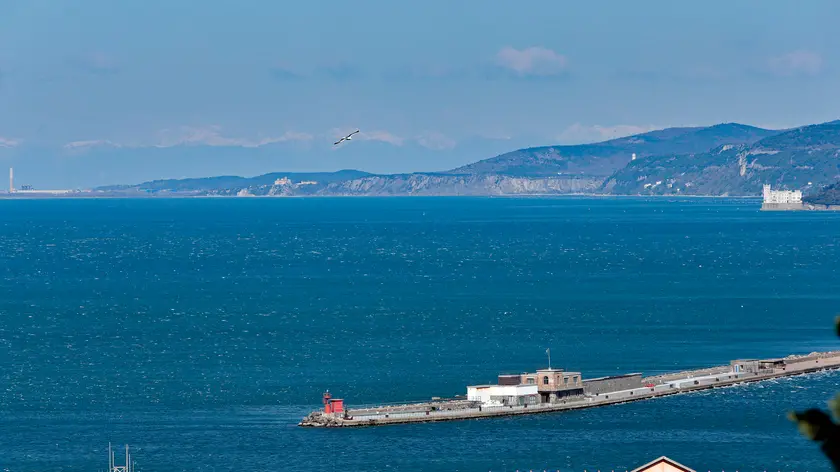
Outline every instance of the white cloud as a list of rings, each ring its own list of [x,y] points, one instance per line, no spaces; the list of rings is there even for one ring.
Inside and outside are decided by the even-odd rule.
[[[403,137],[384,130],[378,130],[366,131],[362,130],[357,134],[353,136],[353,140],[384,142],[396,146],[402,146],[408,143],[414,143],[431,150],[445,150],[455,148],[456,141],[441,133],[436,131],[426,132],[410,138]],[[330,136],[337,139],[350,133],[358,128],[339,127],[341,128],[333,128],[330,132]]]
[[[556,139],[563,144],[576,144],[600,142],[608,140],[647,132],[659,129],[663,129],[663,127],[651,125],[646,126],[630,125],[600,126],[602,125],[584,126],[579,123],[575,123],[563,131]]]
[[[366,131],[358,133],[358,140],[378,141],[387,143],[398,146],[402,146],[405,140],[401,137],[385,131]]]
[[[0,147],[7,148],[12,148],[20,145],[21,144],[21,140],[15,139],[10,138],[0,137]]]
[[[422,146],[432,150],[446,150],[454,148],[457,143],[456,141],[439,132],[429,132],[415,138],[415,141]]]
[[[565,71],[567,67],[568,61],[566,57],[550,49],[542,47],[531,47],[519,50],[508,46],[500,50],[496,56],[497,63],[501,66],[510,70],[520,75],[546,76],[557,75]]]
[[[235,138],[223,136],[220,132],[221,128],[217,126],[201,127],[193,127],[185,126],[174,129],[165,129],[159,132],[156,138],[139,142],[118,142],[103,139],[93,140],[83,140],[66,143],[63,147],[69,150],[81,150],[108,146],[118,148],[142,148],[146,147],[167,148],[183,145],[244,147],[255,148],[274,143],[294,141],[307,141],[313,139],[312,135],[291,131],[275,136],[252,138]]]
[[[159,134],[159,140],[152,146],[162,148],[183,145],[194,145],[240,147],[246,147],[253,148],[275,143],[291,141],[307,141],[312,139],[312,135],[292,131],[286,132],[281,135],[256,138],[235,138],[222,136],[220,126],[196,127],[185,126],[174,130],[168,129],[162,130]]]
[[[228,137],[223,135],[219,126],[196,127],[184,127],[161,130],[154,139],[137,142],[129,142],[100,139],[75,141],[64,144],[63,149],[78,152],[100,147],[127,148],[169,148],[179,146],[202,146],[255,148],[274,143],[312,140],[316,137],[307,133],[290,131],[274,136],[251,138]],[[402,146],[408,143],[416,144],[432,150],[447,150],[455,147],[457,141],[439,132],[433,131],[406,138],[384,130],[372,130],[370,131],[361,131],[353,136],[353,140],[385,143],[395,146]],[[322,144],[326,145],[332,143],[331,139],[347,135],[357,128],[332,128],[328,137],[322,136],[318,139],[325,138]],[[0,147],[4,143],[0,137]]]
[[[63,146],[66,149],[83,149],[95,147],[111,146],[112,147],[122,147],[118,144],[107,140],[83,140],[79,141],[75,141],[67,143]]]
[[[817,53],[805,50],[797,50],[776,57],[770,58],[767,65],[772,73],[782,76],[805,75],[815,76],[821,71],[823,63],[823,58]]]
[[[397,146],[403,146],[405,139],[389,132],[381,130],[373,130],[369,131],[365,130],[361,130],[358,134],[353,135],[352,139],[362,141],[374,141],[383,142]],[[329,135],[336,140],[357,130],[359,128],[339,127],[330,130]]]

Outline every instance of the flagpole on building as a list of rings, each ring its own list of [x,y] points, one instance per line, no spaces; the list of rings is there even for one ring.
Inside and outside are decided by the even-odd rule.
[[[546,349],[546,351],[548,358],[548,369],[551,370],[550,355],[550,348]]]

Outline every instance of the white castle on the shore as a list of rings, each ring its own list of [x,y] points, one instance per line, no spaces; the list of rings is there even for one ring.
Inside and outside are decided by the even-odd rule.
[[[797,191],[781,190],[771,190],[771,186],[768,184],[763,185],[763,204],[791,204],[802,203],[802,192],[798,190]]]

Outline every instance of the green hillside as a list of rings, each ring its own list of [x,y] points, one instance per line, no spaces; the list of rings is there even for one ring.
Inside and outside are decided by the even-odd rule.
[[[763,184],[770,184],[777,188],[798,189],[810,194],[840,178],[840,121],[800,128],[765,138],[749,145],[723,145],[704,153],[684,154],[667,154],[635,160],[608,178],[601,187],[603,191],[618,194],[661,195],[759,195]]]

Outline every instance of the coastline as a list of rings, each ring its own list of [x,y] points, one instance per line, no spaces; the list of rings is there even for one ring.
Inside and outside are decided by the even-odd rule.
[[[327,195],[200,195],[179,194],[115,195],[31,195],[21,196],[5,194],[0,194],[0,200],[50,200],[61,199],[65,200],[110,199],[187,199],[191,198],[250,199],[258,198],[263,199],[286,198],[567,198],[571,197],[586,198],[675,199],[720,199],[743,200],[759,200],[761,195],[634,195],[590,193],[570,193],[566,194],[548,193],[529,193],[527,194],[481,194],[471,195],[453,194],[431,195],[411,194],[389,195],[349,195],[345,194]],[[790,210],[776,210],[780,211],[792,211]]]

